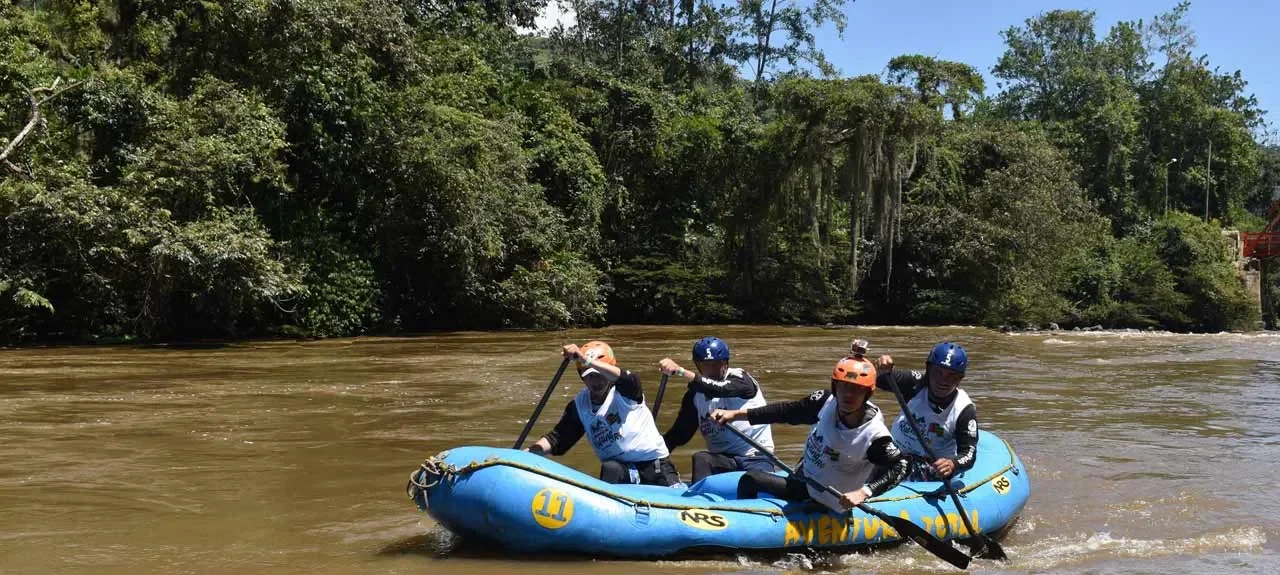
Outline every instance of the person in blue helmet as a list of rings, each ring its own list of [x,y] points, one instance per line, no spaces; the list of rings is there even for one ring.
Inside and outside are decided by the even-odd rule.
[[[688,383],[677,418],[663,437],[669,451],[690,442],[695,432],[701,432],[708,448],[692,455],[693,482],[714,474],[738,470],[757,470],[771,472],[775,469],[770,460],[736,435],[710,419],[710,414],[720,409],[731,410],[761,407],[767,403],[759,382],[742,368],[728,366],[731,354],[728,344],[718,337],[707,336],[696,341],[691,351],[696,371],[687,370],[668,357],[658,362],[663,372],[673,377],[686,379]],[[769,424],[753,424],[743,421],[732,423],[743,433],[771,452],[774,446]]]
[[[907,404],[907,412],[900,414],[891,429],[893,439],[911,459],[910,480],[936,480],[948,478],[972,467],[977,458],[978,428],[976,407],[964,390],[959,388],[969,363],[964,347],[952,342],[944,342],[936,345],[928,356],[924,372],[895,370],[893,358],[887,354],[877,357],[877,388],[891,390],[890,377],[902,393]],[[931,459],[906,418],[912,416],[937,459]]]

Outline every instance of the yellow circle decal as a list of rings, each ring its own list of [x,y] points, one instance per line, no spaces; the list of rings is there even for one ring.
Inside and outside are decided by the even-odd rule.
[[[993,481],[992,486],[993,488],[998,494],[1003,495],[1007,494],[1011,488],[1011,482],[1006,476],[1002,475]]]
[[[680,512],[679,517],[680,521],[692,527],[703,530],[715,531],[722,530],[728,527],[729,523],[728,519],[722,515],[708,510],[694,509],[688,509]]]
[[[545,488],[538,492],[532,500],[531,510],[534,518],[538,525],[548,529],[558,529],[563,527],[571,521],[573,512],[573,501],[565,494],[549,488]]]

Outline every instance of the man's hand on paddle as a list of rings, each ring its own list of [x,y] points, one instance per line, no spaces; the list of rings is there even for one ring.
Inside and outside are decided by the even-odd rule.
[[[568,344],[563,346],[562,353],[565,358],[574,359],[578,359],[582,357],[579,347],[575,344]]]
[[[946,458],[940,458],[933,462],[931,466],[938,477],[943,479],[948,478],[954,473],[956,465],[954,460]]]
[[[852,509],[865,501],[868,496],[865,490],[861,488],[843,494],[840,500],[840,504],[846,509]]]
[[[523,451],[530,452],[537,455],[546,456],[551,447],[549,442],[545,436],[538,439],[535,443],[528,447],[523,448]]]
[[[893,370],[894,363],[893,358],[889,355],[885,354],[878,357],[875,361],[875,365],[877,372],[884,372]]]
[[[745,420],[747,417],[746,410],[742,409],[726,410],[722,409],[718,409],[713,411],[709,414],[709,418],[713,421],[719,424],[726,424],[734,421]]]
[[[696,378],[697,373],[694,371],[687,370],[679,365],[670,358],[664,358],[658,363],[662,373],[678,377],[684,378],[690,381]]]

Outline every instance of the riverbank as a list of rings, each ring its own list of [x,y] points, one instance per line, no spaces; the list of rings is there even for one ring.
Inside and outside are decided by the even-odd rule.
[[[1174,335],[1202,335],[1254,333],[1280,333],[1273,329],[1245,331],[1194,332],[1165,330],[1152,327],[1145,329],[1094,326],[1062,328],[1054,323],[1041,326],[1002,326],[992,327],[962,324],[904,325],[884,324],[781,324],[723,323],[719,324],[615,324],[554,329],[510,328],[483,330],[452,329],[431,331],[371,333],[352,336],[326,336],[291,337],[280,335],[266,335],[238,338],[194,338],[145,341],[135,338],[49,339],[0,346],[0,350],[41,349],[45,348],[108,347],[158,348],[194,350],[209,350],[258,344],[329,342],[366,342],[400,340],[411,341],[416,339],[483,334],[537,335],[593,332],[606,333],[620,329],[686,329],[698,327],[709,334],[727,330],[738,330],[786,328],[815,328],[854,334],[901,330],[935,330],[969,333],[975,332],[1054,335],[1059,334],[1118,334],[1129,335],[1148,334],[1153,336]]]

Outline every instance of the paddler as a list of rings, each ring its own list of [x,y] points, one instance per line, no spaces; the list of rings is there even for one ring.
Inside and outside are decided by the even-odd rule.
[[[830,486],[843,494],[839,499],[795,476],[784,477],[762,471],[748,471],[740,479],[737,490],[738,499],[756,498],[762,491],[787,500],[813,499],[835,512],[847,510],[895,486],[907,474],[907,460],[895,444],[878,407],[869,401],[875,389],[876,370],[870,362],[859,357],[847,356],[839,361],[833,370],[829,389],[816,391],[804,399],[748,409],[718,410],[711,414],[712,420],[722,423],[744,420],[752,424],[780,423],[812,425],[798,473]]]
[[[601,341],[591,341],[580,348],[574,344],[563,345],[562,356],[577,360],[577,371],[585,386],[566,406],[559,421],[550,432],[540,438],[527,450],[539,454],[563,455],[585,434],[601,463],[599,479],[614,484],[643,484],[665,486],[683,486],[677,471],[669,458],[669,452],[646,403],[638,374],[618,368],[613,351],[609,345]]]
[[[967,353],[963,347],[952,342],[942,342],[933,347],[926,361],[925,372],[895,370],[891,355],[882,355],[875,361],[879,372],[876,387],[891,391],[890,381],[895,382],[907,403],[907,408],[937,459],[930,458],[906,419],[907,413],[900,414],[891,430],[894,441],[904,450],[911,461],[909,478],[913,480],[935,480],[947,478],[973,467],[977,455],[978,427],[976,407],[964,390],[959,388],[967,367]]]
[[[691,357],[696,370],[687,370],[668,357],[658,362],[663,373],[687,380],[687,389],[675,420],[663,437],[668,450],[673,450],[689,442],[696,431],[700,432],[708,449],[695,452],[692,457],[693,482],[697,482],[710,475],[737,470],[758,470],[772,472],[775,467],[769,459],[743,440],[712,421],[709,416],[716,409],[756,408],[767,404],[763,391],[757,379],[742,368],[729,366],[731,354],[728,344],[719,337],[706,336],[693,343]],[[732,423],[762,447],[771,451],[774,445],[770,426],[766,424],[752,425],[745,422]]]

